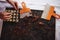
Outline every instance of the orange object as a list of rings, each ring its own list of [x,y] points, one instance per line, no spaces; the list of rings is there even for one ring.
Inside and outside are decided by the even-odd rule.
[[[54,6],[51,6],[47,16],[46,17],[47,20],[50,20],[52,15],[53,15],[54,11]]]
[[[20,14],[26,13],[27,12],[31,12],[30,8],[27,8],[25,3],[23,1],[22,4],[22,9],[20,10]]]
[[[53,16],[56,18],[60,18],[60,16],[58,14],[54,13],[54,6],[51,6],[47,16],[47,18],[46,16],[47,20],[50,20],[52,15]]]
[[[47,4],[45,7],[45,9],[41,17],[42,18],[48,20],[50,20],[52,15],[53,16],[56,18],[60,18],[60,15],[59,15],[55,13],[54,12],[54,6],[51,6]]]

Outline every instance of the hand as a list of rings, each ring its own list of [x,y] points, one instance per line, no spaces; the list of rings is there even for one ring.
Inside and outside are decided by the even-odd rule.
[[[11,4],[16,10],[18,10],[18,6],[17,2],[13,2],[12,0],[7,0],[7,2]]]
[[[60,19],[60,15],[56,14],[55,15],[54,17],[57,19]]]
[[[57,14],[56,17],[58,19],[60,19],[60,15]]]
[[[11,13],[5,12],[1,13],[0,14],[0,18],[4,20],[6,20],[10,19],[11,15]]]

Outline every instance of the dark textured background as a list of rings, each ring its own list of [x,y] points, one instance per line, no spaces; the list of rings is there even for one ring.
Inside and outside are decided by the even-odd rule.
[[[45,20],[41,18],[40,17],[43,11],[33,10],[32,11],[33,16],[31,17],[26,17],[22,19],[18,19],[21,20],[17,23],[13,22],[4,22],[3,25],[2,33],[1,40],[55,40],[55,18],[53,16],[50,21]],[[39,22],[43,22],[43,24],[39,24]],[[36,16],[36,17],[32,17],[35,16]],[[38,19],[37,17],[38,16]]]

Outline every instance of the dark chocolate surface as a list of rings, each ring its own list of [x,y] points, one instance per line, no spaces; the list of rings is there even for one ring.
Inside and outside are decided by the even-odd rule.
[[[41,18],[40,17],[43,11],[32,10],[32,12],[33,16],[29,17],[26,17],[22,19],[19,19],[19,22],[15,23],[16,22],[8,22],[4,21],[3,23],[2,34],[1,36],[1,40],[55,40],[55,18],[53,16],[50,21],[45,20]],[[39,22],[42,22],[40,25]],[[35,15],[36,17],[32,17]],[[39,17],[37,17],[37,16],[38,16]]]

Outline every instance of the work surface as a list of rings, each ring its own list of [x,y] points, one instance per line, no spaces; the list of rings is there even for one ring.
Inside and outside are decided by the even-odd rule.
[[[19,19],[19,22],[15,23],[16,22],[3,22],[3,26],[2,33],[1,40],[55,40],[55,18],[53,16],[50,21],[47,21],[43,19],[35,17],[26,17],[22,19]],[[39,13],[41,17],[42,10],[41,12],[39,11],[33,11],[31,12],[37,16],[39,16]],[[41,22],[43,23],[40,23]]]

